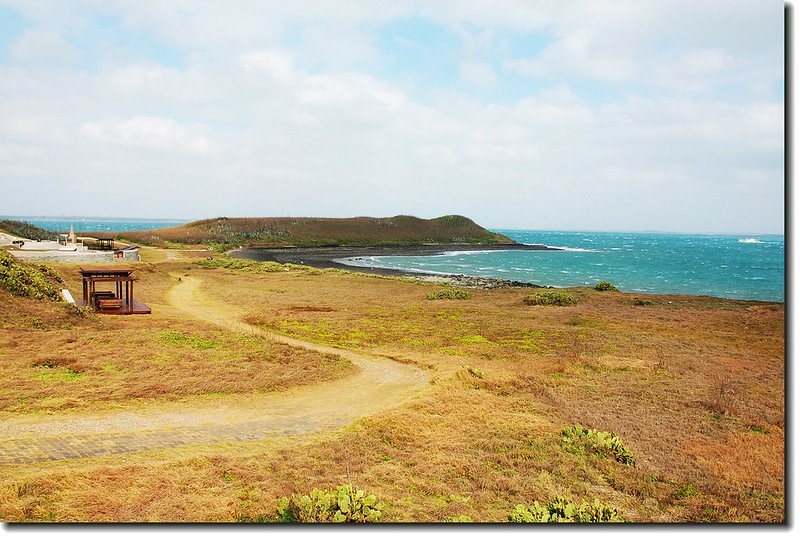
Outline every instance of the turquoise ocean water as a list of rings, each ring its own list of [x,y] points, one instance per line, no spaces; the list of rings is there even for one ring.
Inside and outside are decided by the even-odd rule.
[[[167,219],[115,218],[91,217],[57,217],[35,216],[0,216],[0,220],[7,219],[23,221],[50,231],[61,232],[68,232],[72,226],[77,233],[86,232],[118,232],[138,230],[154,229],[185,224],[187,220]]]
[[[705,235],[662,233],[575,232],[511,230],[494,230],[522,243],[563,247],[563,251],[497,251],[455,252],[434,256],[386,256],[344,260],[346,264],[392,268],[431,273],[461,274],[507,279],[544,285],[561,287],[593,285],[602,280],[610,281],[621,290],[630,292],[702,295],[751,300],[784,301],[784,235]]]
[[[522,243],[562,247],[563,251],[499,251],[453,252],[436,256],[402,256],[368,257],[343,260],[346,264],[391,268],[430,273],[460,274],[507,279],[559,287],[592,285],[601,280],[610,281],[622,291],[649,293],[672,293],[767,301],[784,301],[784,235],[706,235],[659,233],[583,232],[507,230],[494,230]],[[1,217],[25,221],[51,231],[68,231],[71,225],[78,232],[144,230],[184,224],[185,220],[171,219],[32,217]]]

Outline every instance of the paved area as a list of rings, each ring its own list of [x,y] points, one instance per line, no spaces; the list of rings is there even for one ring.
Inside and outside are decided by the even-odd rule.
[[[0,464],[24,463],[105,456],[109,455],[172,448],[182,446],[251,441],[271,437],[304,433],[316,429],[314,424],[301,425],[289,419],[283,420],[271,419],[225,425],[219,425],[203,427],[183,427],[141,431],[92,433],[10,439],[5,439],[0,447]]]

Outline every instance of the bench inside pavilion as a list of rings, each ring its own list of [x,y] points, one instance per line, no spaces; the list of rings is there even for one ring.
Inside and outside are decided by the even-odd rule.
[[[79,268],[82,277],[83,293],[83,300],[75,302],[82,306],[90,306],[97,312],[107,314],[151,314],[151,308],[135,299],[133,295],[134,289],[134,283],[137,279],[132,276],[133,269],[129,267],[115,266],[105,267]]]

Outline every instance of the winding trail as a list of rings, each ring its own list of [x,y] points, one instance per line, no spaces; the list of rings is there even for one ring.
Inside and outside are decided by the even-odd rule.
[[[241,313],[231,306],[211,300],[202,293],[200,278],[174,276],[180,280],[167,294],[168,301],[179,310],[232,331],[258,335],[288,345],[341,356],[358,367],[358,373],[343,379],[308,386],[298,387],[272,394],[240,394],[211,399],[198,403],[155,403],[142,409],[70,416],[28,417],[5,414],[0,417],[0,465],[6,464],[81,458],[203,444],[239,442],[332,429],[343,426],[363,416],[399,405],[424,390],[430,375],[418,368],[387,359],[307,342],[263,331],[239,320]]]

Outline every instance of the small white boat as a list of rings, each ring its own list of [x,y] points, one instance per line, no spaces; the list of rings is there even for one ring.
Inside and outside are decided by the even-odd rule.
[[[737,241],[740,243],[749,243],[753,244],[762,243],[761,241],[755,238],[744,238]]]

